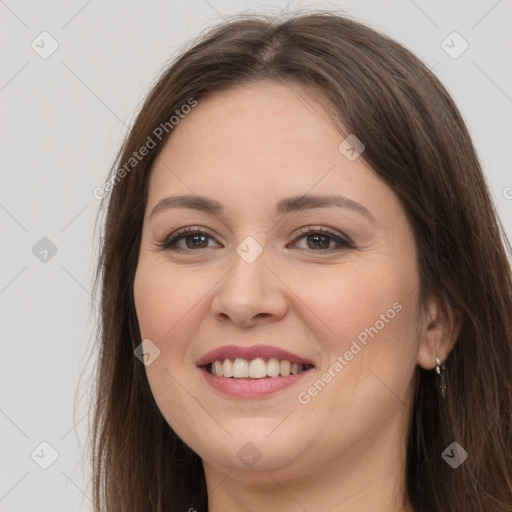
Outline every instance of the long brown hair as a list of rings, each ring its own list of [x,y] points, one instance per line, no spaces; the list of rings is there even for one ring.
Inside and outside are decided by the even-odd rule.
[[[447,401],[440,400],[434,381],[435,373],[417,367],[415,397],[408,443],[406,486],[411,502],[417,511],[459,512],[512,511],[512,277],[505,247],[511,248],[492,203],[476,153],[462,117],[443,85],[419,59],[394,40],[340,14],[326,12],[300,13],[279,20],[258,14],[230,19],[204,34],[165,70],[151,90],[110,171],[101,208],[108,204],[101,240],[101,251],[93,287],[101,289],[95,407],[91,436],[94,508],[111,512],[207,510],[207,492],[201,459],[177,437],[156,406],[142,364],[134,355],[134,349],[142,342],[134,304],[133,287],[146,204],[149,177],[153,162],[172,131],[171,117],[185,105],[231,86],[267,79],[314,88],[329,107],[329,114],[367,145],[362,156],[397,195],[405,210],[417,243],[422,306],[428,297],[436,297],[463,317],[461,332],[447,360]],[[453,470],[440,455],[454,440],[466,450],[469,459]],[[136,162],[129,159],[144,146],[149,148],[145,156]]]

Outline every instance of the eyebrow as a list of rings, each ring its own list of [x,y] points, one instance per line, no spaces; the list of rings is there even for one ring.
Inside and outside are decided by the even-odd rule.
[[[340,207],[349,209],[361,214],[373,222],[376,222],[370,211],[361,204],[344,196],[338,195],[304,195],[290,197],[280,200],[276,203],[275,212],[281,215],[318,208]],[[210,213],[223,217],[224,209],[222,203],[205,196],[194,195],[169,196],[159,201],[153,209],[149,217],[151,217],[162,211],[175,208],[184,208],[193,209]]]

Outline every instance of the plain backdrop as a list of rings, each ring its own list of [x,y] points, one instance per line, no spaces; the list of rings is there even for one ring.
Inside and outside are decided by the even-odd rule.
[[[422,0],[377,0],[328,2],[258,2],[227,0],[192,0],[187,2],[98,0],[48,1],[0,0],[0,27],[2,55],[0,77],[2,186],[0,190],[1,254],[0,297],[1,312],[0,405],[0,512],[72,512],[92,510],[90,473],[84,453],[91,395],[90,376],[96,360],[90,348],[97,321],[91,310],[91,289],[98,244],[93,228],[99,204],[92,192],[101,184],[151,84],[184,43],[228,15],[245,11],[274,13],[305,8],[337,8],[398,40],[424,60],[444,83],[458,105],[475,142],[498,213],[510,238],[512,234],[512,145],[511,0],[454,0],[449,2]]]

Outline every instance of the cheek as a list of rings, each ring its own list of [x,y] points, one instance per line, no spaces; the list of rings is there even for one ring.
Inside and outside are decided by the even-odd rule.
[[[178,270],[171,272],[162,264],[155,264],[151,262],[140,261],[136,272],[134,284],[134,300],[142,338],[156,339],[157,344],[175,334],[174,328],[179,325],[181,339],[186,321],[183,321],[189,313],[205,294],[208,289],[206,285],[198,280],[191,280],[185,273]]]
[[[170,309],[172,309],[172,304],[168,303],[167,299],[172,299],[172,294],[165,293],[167,289],[165,276],[159,275],[147,265],[139,263],[135,276],[134,285],[134,301],[142,338],[156,339],[160,337],[164,331],[165,320]]]
[[[183,273],[164,270],[164,265],[140,258],[134,281],[134,299],[142,339],[150,339],[160,350],[159,356],[149,365],[145,366],[146,375],[155,401],[165,419],[183,438],[188,440],[186,433],[191,425],[200,414],[189,394],[185,391],[184,383],[191,379],[194,369],[183,366],[183,357],[192,333],[187,330],[194,328],[187,320],[187,315],[195,305],[197,309],[198,295],[203,295],[207,288],[184,277]]]
[[[386,329],[400,315],[396,312],[404,302],[409,279],[404,273],[400,279],[383,266],[373,263],[355,262],[337,267],[326,267],[307,272],[288,276],[288,280],[293,282],[293,291],[299,299],[297,306],[304,314],[310,318],[311,324],[316,326],[315,332],[317,337],[333,349],[341,349],[354,338],[378,322],[378,331]],[[383,324],[388,318],[392,321]],[[380,319],[384,314],[384,320]]]
[[[324,276],[321,272],[294,279],[294,290],[307,307],[302,310],[312,318],[312,322],[308,327],[314,326],[314,336],[321,341],[326,358],[323,367],[336,375],[329,386],[334,394],[324,393],[327,402],[335,397],[350,406],[351,398],[365,396],[372,396],[379,387],[385,389],[385,383],[398,395],[407,387],[414,367],[418,346],[416,323],[418,295],[414,287],[416,276],[415,267],[367,264],[351,268],[346,267],[334,273],[331,268]],[[315,315],[308,313],[309,308]]]

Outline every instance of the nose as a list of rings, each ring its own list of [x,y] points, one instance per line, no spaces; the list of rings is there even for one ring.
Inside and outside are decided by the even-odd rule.
[[[233,257],[233,266],[221,281],[216,289],[216,293],[212,302],[212,313],[219,322],[227,323],[231,322],[241,327],[252,327],[264,322],[272,322],[283,318],[286,314],[288,307],[288,301],[286,297],[286,286],[279,279],[275,270],[268,268],[263,252],[255,261],[249,263],[235,253]]]

